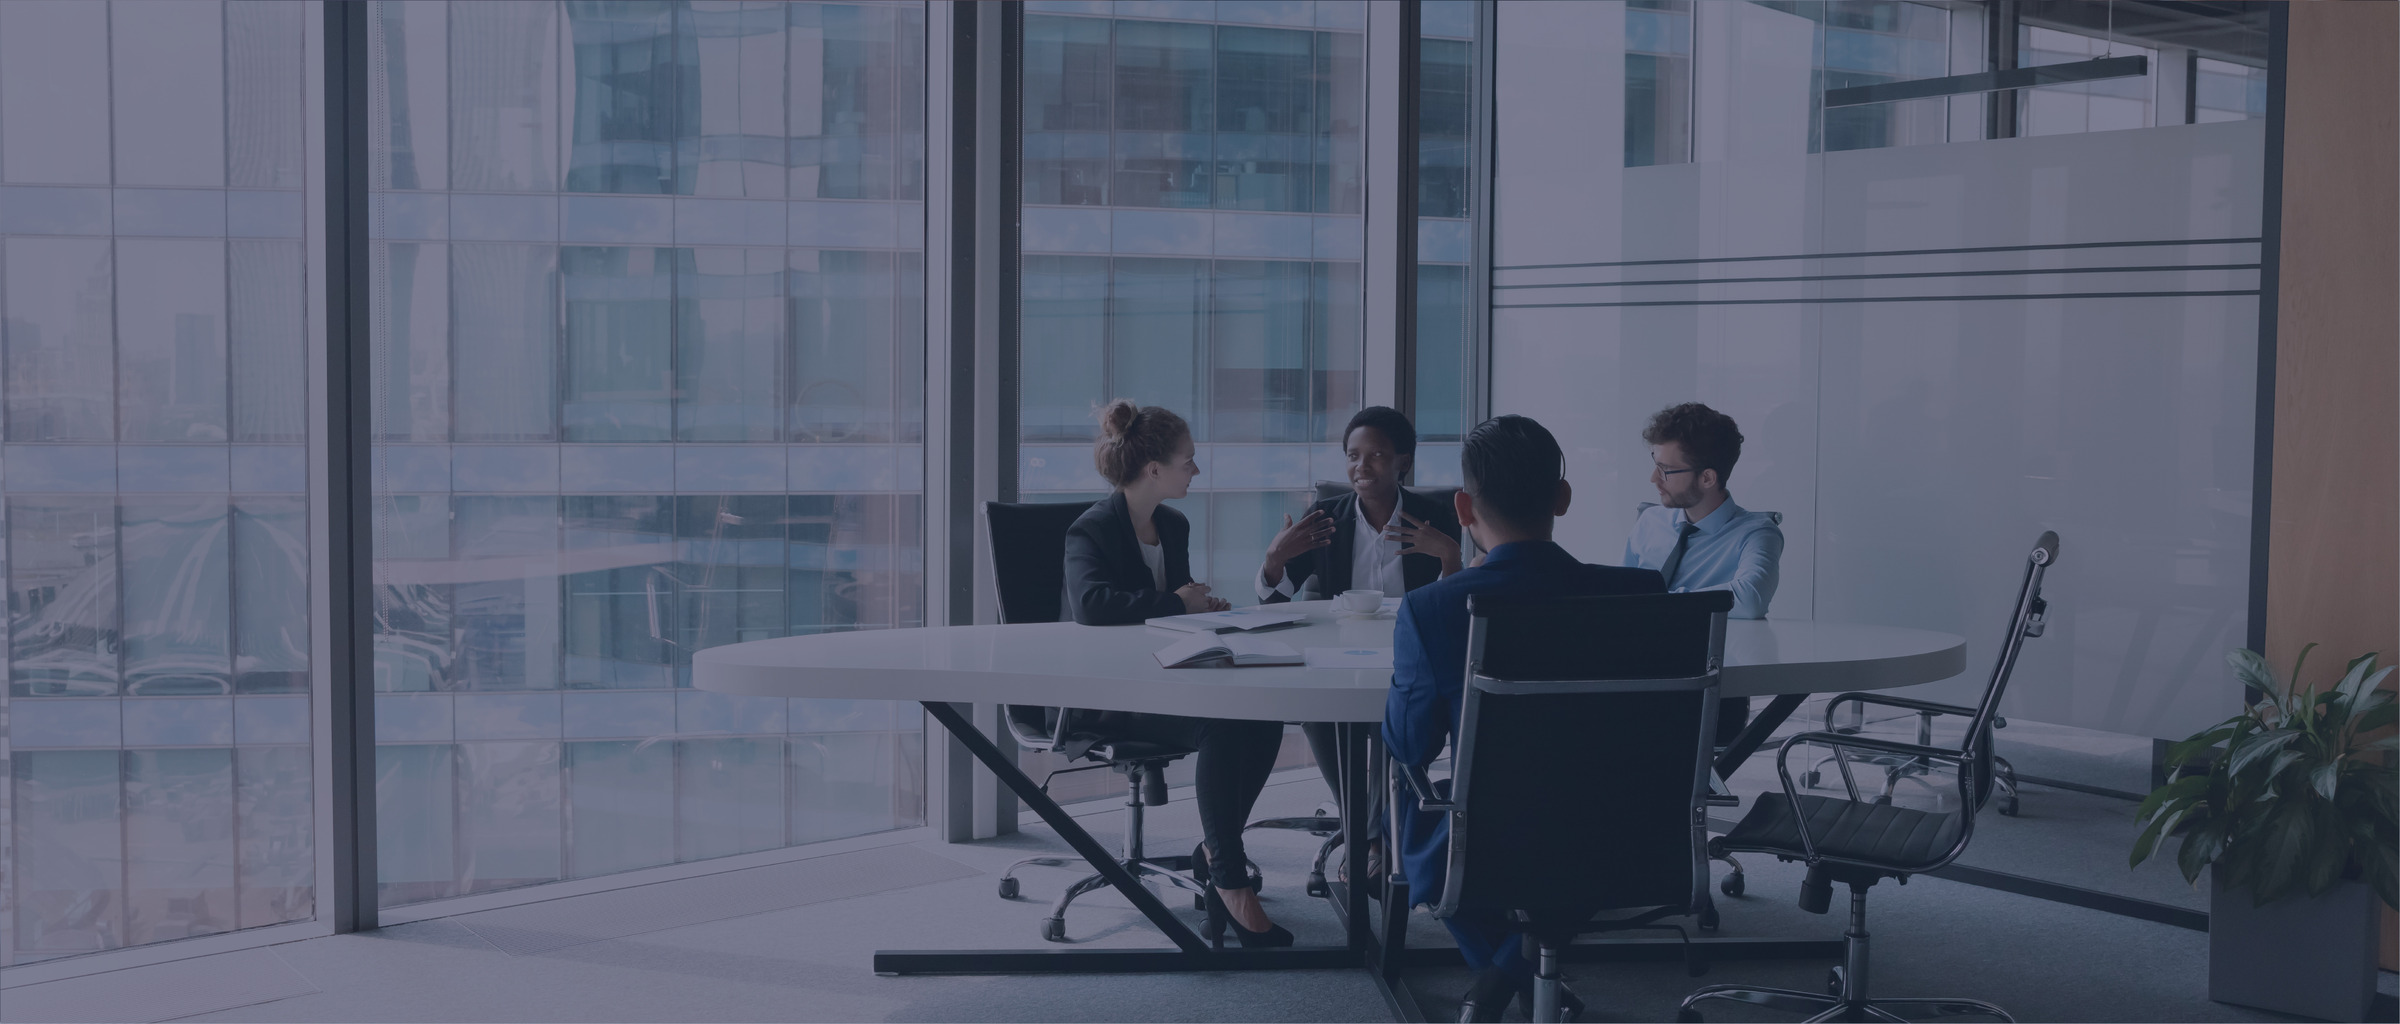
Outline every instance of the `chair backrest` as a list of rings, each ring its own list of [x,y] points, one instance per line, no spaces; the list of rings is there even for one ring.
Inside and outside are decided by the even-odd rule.
[[[1012,503],[986,502],[985,513],[992,557],[992,574],[1003,623],[1059,622],[1064,588],[1064,551],[1066,535],[1075,521],[1093,505],[1089,502]],[[1017,741],[1030,748],[1056,750],[1065,737],[1063,709],[1032,705],[1004,705],[1003,717]]]
[[[985,512],[991,548],[993,578],[1003,623],[1055,622],[1060,619],[1064,586],[1064,540],[1072,525],[1093,503],[1083,502],[1021,503],[985,502]]]
[[[1404,489],[1412,493],[1435,500],[1441,507],[1448,508],[1452,502],[1452,497],[1460,488],[1456,486],[1430,485],[1426,486],[1405,486]],[[1338,497],[1353,490],[1352,486],[1346,481],[1335,481],[1319,480],[1314,482],[1315,500],[1323,501]]]
[[[2040,589],[2047,568],[2055,564],[2059,554],[2059,536],[2053,531],[2044,531],[2029,552],[2006,636],[1995,661],[1987,688],[1966,731],[1963,749],[1967,752],[1974,767],[1972,779],[1962,778],[1962,787],[1972,782],[1971,804],[1979,806],[1993,786],[1991,726],[1996,717],[2025,639],[2043,634],[2048,608]]]
[[[1707,897],[1704,802],[1711,765],[1728,592],[1565,598],[1470,597],[1467,677],[1454,763],[1449,873],[1436,916],[1471,908],[1526,912],[1538,919],[1582,919],[1602,910],[1673,907],[1689,913]]]

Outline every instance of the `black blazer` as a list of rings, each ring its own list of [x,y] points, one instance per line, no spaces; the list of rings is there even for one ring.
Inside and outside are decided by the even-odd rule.
[[[1160,505],[1151,517],[1161,543],[1166,588],[1159,588],[1143,558],[1126,499],[1120,490],[1094,503],[1069,529],[1066,539],[1062,617],[1087,625],[1136,624],[1149,618],[1185,614],[1186,608],[1174,591],[1192,581],[1188,559],[1189,521],[1174,508]]]
[[[1317,598],[1329,598],[1352,588],[1353,556],[1359,498],[1354,491],[1312,504],[1310,511],[1324,511],[1334,524],[1335,531],[1330,545],[1304,553],[1286,563],[1285,576],[1294,581],[1294,591],[1304,595],[1313,575]],[[1402,488],[1400,512],[1427,523],[1456,541],[1463,536],[1453,509],[1436,500]],[[1401,567],[1406,588],[1412,592],[1440,578],[1440,562],[1435,556],[1409,551],[1401,555]],[[1278,593],[1265,599],[1271,603],[1291,600]]]

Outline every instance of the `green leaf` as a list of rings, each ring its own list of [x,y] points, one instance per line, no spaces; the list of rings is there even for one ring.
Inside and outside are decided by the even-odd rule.
[[[2335,801],[2342,764],[2338,761],[2329,761],[2319,765],[2311,771],[2311,782],[2314,790],[2328,802]]]
[[[2294,667],[2289,677],[2290,685],[2293,689],[2297,688],[2302,675],[2302,669],[2309,654],[2319,645],[2313,642],[2305,645],[2295,660]]]
[[[2400,703],[2390,699],[2390,694],[2378,690],[2377,696],[2383,698],[2358,713],[2352,724],[2354,732],[2369,733],[2391,726],[2400,719]]]
[[[2234,745],[2229,754],[2225,770],[2228,776],[2241,777],[2246,767],[2260,758],[2280,750],[2302,734],[2299,730],[2286,728],[2269,731]]]
[[[2153,791],[2136,810],[2135,821],[2146,820],[2170,801],[2197,797],[2205,793],[2210,779],[2204,775],[2195,775],[2176,780]]]
[[[2361,696],[2379,689],[2384,681],[2394,675],[2395,667],[2386,667],[2378,671],[2374,670],[2374,661],[2377,656],[2373,651],[2360,659],[2365,663],[2346,676],[2341,684],[2336,687],[2337,692],[2342,693],[2345,702],[2355,706]]]
[[[2235,722],[2228,722],[2170,746],[2163,757],[2164,766],[2171,768],[2178,767],[2191,761],[2199,754],[2234,737],[2238,730]],[[2240,721],[2250,721],[2247,716],[2241,716]]]
[[[2244,648],[2229,651],[2226,657],[2227,664],[2233,669],[2237,679],[2247,686],[2273,695],[2281,690],[2260,653]]]
[[[2224,827],[2222,823],[2213,821],[2186,834],[2178,852],[2177,861],[2179,869],[2188,882],[2196,883],[2201,874],[2225,849]]]
[[[2167,818],[2162,817],[2153,821],[2139,834],[2131,852],[2128,863],[2129,868],[2138,867],[2153,853],[2164,832],[2164,827],[2167,823]]]

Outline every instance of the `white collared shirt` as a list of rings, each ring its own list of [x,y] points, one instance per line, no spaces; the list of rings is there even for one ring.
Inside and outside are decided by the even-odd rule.
[[[1364,515],[1364,502],[1355,502],[1351,582],[1351,589],[1375,589],[1390,597],[1402,596],[1408,591],[1401,563],[1401,541],[1395,533],[1389,535],[1370,526]],[[1401,524],[1399,508],[1395,506],[1386,530],[1394,530]]]

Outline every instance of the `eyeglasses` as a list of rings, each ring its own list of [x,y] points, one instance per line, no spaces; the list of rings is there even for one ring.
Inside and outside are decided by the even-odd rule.
[[[1697,472],[1700,467],[1693,467],[1678,469],[1669,469],[1654,462],[1654,470],[1663,477],[1670,477],[1681,474]]]

